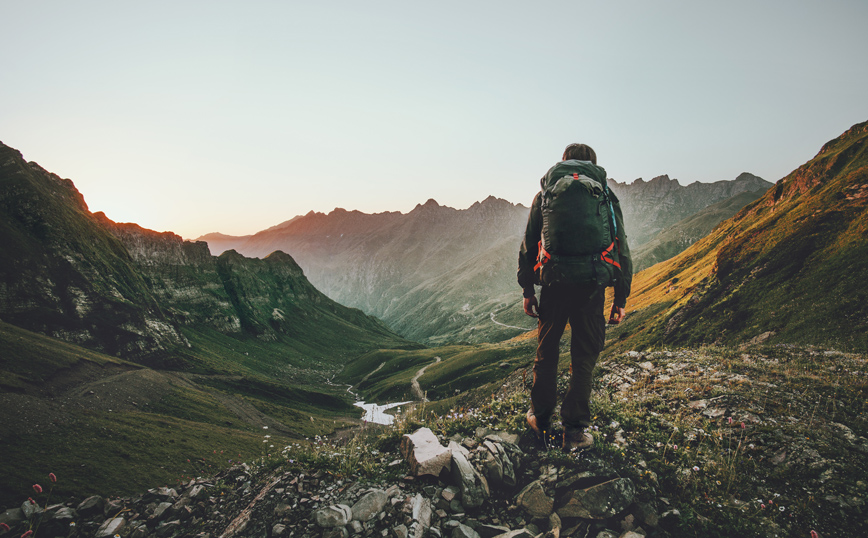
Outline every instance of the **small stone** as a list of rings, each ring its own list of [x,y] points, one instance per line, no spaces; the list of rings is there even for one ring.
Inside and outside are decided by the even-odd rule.
[[[504,534],[510,532],[511,529],[507,527],[499,525],[492,525],[485,524],[481,525],[478,525],[475,529],[480,536],[480,538],[493,538]]]
[[[285,533],[286,529],[286,526],[282,524],[278,523],[273,526],[271,531],[271,535],[274,536],[281,536]]]
[[[103,498],[99,496],[92,496],[83,500],[78,506],[76,510],[81,517],[86,519],[96,515],[103,513],[105,503]]]
[[[521,529],[513,530],[503,534],[499,535],[494,538],[534,538],[534,535],[530,533],[527,529],[523,528]]]
[[[630,479],[618,478],[588,488],[567,493],[561,501],[562,506],[557,512],[560,517],[579,517],[585,519],[605,519],[613,516],[625,510],[632,502],[635,492],[635,487]]]
[[[109,538],[119,533],[126,523],[125,518],[113,518],[107,520],[100,526],[95,535],[95,538]]]
[[[168,517],[168,511],[172,506],[172,504],[168,502],[163,502],[158,505],[154,511],[154,517],[158,520]]]
[[[468,526],[460,523],[455,527],[453,528],[451,536],[453,538],[480,538],[480,536],[475,530]]]
[[[453,500],[457,495],[460,491],[458,487],[454,486],[450,486],[442,490],[441,494],[442,498],[448,502]]]
[[[325,528],[343,527],[351,520],[353,515],[352,508],[343,504],[339,504],[317,510],[314,514],[313,517],[318,526]]]
[[[406,525],[402,524],[392,528],[392,533],[395,538],[408,538],[408,529]]]
[[[352,519],[364,522],[372,519],[383,510],[388,500],[388,494],[382,490],[376,489],[366,494],[355,503],[352,507]]]
[[[654,365],[650,361],[646,361],[638,364],[638,366],[644,370],[652,370],[654,369]]]
[[[348,538],[349,534],[347,528],[343,526],[328,528],[323,531],[322,538]]]
[[[520,492],[516,498],[516,505],[522,508],[534,518],[547,518],[552,513],[554,500],[546,494],[540,482],[535,480],[529,484]]]

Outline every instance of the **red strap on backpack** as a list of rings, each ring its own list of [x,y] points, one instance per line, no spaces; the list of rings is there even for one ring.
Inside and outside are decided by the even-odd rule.
[[[612,251],[615,245],[614,241],[610,246],[601,253],[601,260],[609,263],[619,268],[621,268],[620,264],[614,260],[611,256]]]
[[[539,252],[538,257],[539,261],[534,267],[533,271],[536,271],[544,264],[551,260],[551,256],[545,249],[541,240],[540,242],[539,240],[538,247]]]

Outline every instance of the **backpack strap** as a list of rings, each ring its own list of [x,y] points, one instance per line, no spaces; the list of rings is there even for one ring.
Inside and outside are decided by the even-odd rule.
[[[614,240],[613,243],[602,252],[600,256],[600,259],[605,262],[609,263],[613,265],[619,269],[621,269],[621,266],[618,261],[615,261],[611,254],[615,246]]]

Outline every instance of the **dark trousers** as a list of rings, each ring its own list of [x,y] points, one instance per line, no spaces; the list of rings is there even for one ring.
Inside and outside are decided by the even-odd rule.
[[[591,424],[590,401],[593,369],[604,346],[606,321],[603,312],[605,297],[604,289],[595,285],[585,286],[557,286],[542,287],[539,303],[539,339],[533,371],[533,387],[531,391],[531,402],[534,415],[544,424],[549,420],[554,411],[557,401],[557,373],[559,358],[559,344],[568,321],[571,326],[571,376],[568,389],[561,407],[561,418],[565,428],[582,428]]]

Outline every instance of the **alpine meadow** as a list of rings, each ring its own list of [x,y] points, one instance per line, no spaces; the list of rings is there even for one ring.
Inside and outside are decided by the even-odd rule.
[[[608,327],[593,379],[591,449],[561,452],[557,422],[538,445],[526,422],[538,335],[535,321],[523,313],[515,261],[531,209],[491,195],[459,210],[429,199],[407,212],[366,213],[350,208],[302,214],[251,235],[207,234],[192,241],[92,212],[73,183],[29,161],[17,150],[0,143],[0,448],[0,524],[8,536],[130,537],[459,538],[528,538],[732,536],[858,536],[868,534],[868,291],[868,122],[862,122],[822,146],[815,157],[773,183],[747,172],[713,182],[684,184],[665,176],[625,183],[608,177],[607,186],[620,201],[636,269],[624,321]],[[570,380],[569,328],[560,349],[557,391],[561,402]],[[386,421],[364,414],[361,404],[391,405]]]

